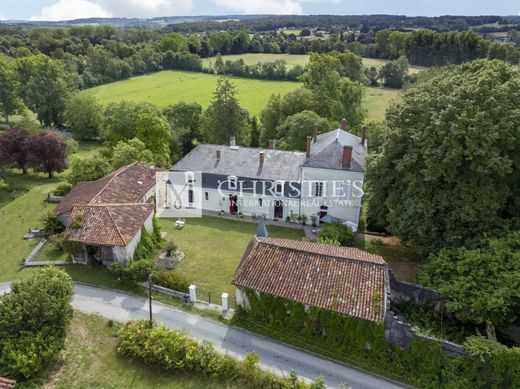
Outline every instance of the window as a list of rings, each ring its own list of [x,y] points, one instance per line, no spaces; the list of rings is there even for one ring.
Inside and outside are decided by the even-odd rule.
[[[188,200],[189,206],[193,206],[194,199],[194,195],[193,190],[190,189],[188,192]]]
[[[316,182],[315,191],[315,197],[322,197],[323,193],[323,182]]]
[[[228,181],[228,188],[229,190],[233,190],[237,189],[237,177],[235,176],[229,176],[227,177]]]
[[[262,206],[263,200],[262,202],[262,198],[259,198],[259,206]]]
[[[274,189],[275,187],[275,192],[276,196],[283,196],[284,192],[283,187],[284,187],[284,183],[282,182],[275,182]]]
[[[205,200],[208,201],[209,200],[209,196],[208,192],[205,192]]]

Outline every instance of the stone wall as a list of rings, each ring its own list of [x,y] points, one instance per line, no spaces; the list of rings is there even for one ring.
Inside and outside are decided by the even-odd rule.
[[[391,292],[390,299],[392,303],[399,302],[403,302],[414,301],[419,304],[426,304],[439,301],[440,303],[441,295],[434,290],[418,285],[401,281],[396,278],[392,271],[389,271],[390,286]]]

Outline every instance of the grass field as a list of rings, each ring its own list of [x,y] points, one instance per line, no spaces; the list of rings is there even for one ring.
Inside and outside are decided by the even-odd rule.
[[[115,101],[124,100],[146,102],[162,107],[180,102],[197,102],[204,106],[210,102],[216,87],[218,76],[209,74],[181,71],[164,71],[137,77],[89,89],[83,92],[94,96],[103,104]],[[299,83],[291,82],[264,80],[258,80],[234,77],[230,77],[237,88],[238,97],[242,106],[252,114],[258,116],[267,103],[270,96],[274,93],[284,94],[299,87]]]
[[[77,388],[103,388],[112,389],[121,388],[144,389],[149,388],[172,389],[225,388],[221,383],[206,379],[180,374],[173,374],[151,369],[139,363],[118,356],[116,351],[118,323],[114,323],[113,327],[107,326],[107,320],[95,315],[89,315],[75,312],[65,340],[65,348],[61,353],[58,361],[52,366],[35,381],[41,387],[45,389],[56,388],[60,389]]]
[[[235,289],[230,283],[244,252],[250,240],[255,235],[257,224],[206,216],[199,219],[188,219],[183,230],[175,230],[175,219],[159,219],[159,224],[163,232],[168,232],[165,239],[173,240],[186,255],[182,262],[175,269],[199,288],[199,298],[206,300],[208,291],[212,296],[212,302],[218,302],[223,291],[228,293],[234,303]],[[268,230],[271,237],[294,239],[302,239],[304,235],[302,230],[268,225]]]
[[[209,74],[180,71],[163,71],[89,89],[83,92],[95,97],[103,104],[123,100],[145,102],[149,102],[161,107],[180,102],[198,102],[205,107],[210,101],[215,89],[218,76]],[[237,88],[240,104],[253,115],[258,116],[267,103],[270,96],[275,93],[286,94],[302,85],[296,82],[261,80],[231,77]],[[381,121],[391,100],[400,96],[401,90],[378,88],[367,88],[366,103],[368,114],[367,121]]]

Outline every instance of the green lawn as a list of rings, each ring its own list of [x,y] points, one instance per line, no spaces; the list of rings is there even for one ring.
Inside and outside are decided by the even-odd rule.
[[[103,105],[110,102],[124,100],[146,102],[162,107],[180,102],[197,102],[204,106],[210,102],[216,87],[218,76],[210,74],[181,71],[164,71],[136,77],[89,89],[81,93],[95,96]],[[267,103],[270,96],[274,93],[284,94],[298,88],[301,84],[294,82],[249,79],[245,78],[231,77],[237,88],[240,104],[252,114],[258,116]]]
[[[403,93],[401,89],[393,89],[377,87],[368,87],[366,91],[365,98],[365,106],[368,112],[367,119],[368,122],[377,121],[379,122],[384,120],[387,108],[391,105],[392,101],[398,101],[401,97]]]
[[[118,356],[116,352],[118,322],[112,327],[107,326],[107,320],[95,315],[89,315],[76,312],[68,331],[65,343],[65,347],[60,356],[58,361],[39,377],[35,381],[44,388],[86,388],[130,388],[134,389],[147,388],[175,389],[222,388],[227,387],[216,381],[180,374],[173,374],[151,369],[139,363]]]
[[[199,287],[199,299],[207,299],[207,292],[211,293],[213,301],[218,302],[223,291],[229,293],[233,302],[235,294],[234,287],[230,283],[244,252],[250,240],[255,234],[257,225],[252,223],[205,216],[201,218],[187,219],[186,224],[183,230],[175,230],[175,219],[160,219],[159,224],[163,232],[167,232],[166,240],[173,240],[186,255],[182,262],[175,269],[191,282]],[[269,236],[274,237],[293,239],[302,239],[304,235],[302,230],[272,226],[267,226]]]
[[[285,61],[288,67],[292,67],[296,65],[306,65],[309,61],[309,55],[300,55],[278,54],[249,53],[248,53],[244,54],[234,55],[228,55],[221,57],[225,60],[235,61],[239,59],[243,59],[246,65],[251,65],[256,64],[262,62],[273,62],[281,59]],[[215,58],[216,57],[204,58],[204,65],[208,67],[214,64]]]
[[[388,60],[381,59],[367,58],[363,58],[363,65],[367,67],[374,67],[379,68],[383,66],[384,64],[388,62]],[[409,68],[409,74],[415,74],[423,70],[427,69],[426,67],[418,66],[411,65]]]

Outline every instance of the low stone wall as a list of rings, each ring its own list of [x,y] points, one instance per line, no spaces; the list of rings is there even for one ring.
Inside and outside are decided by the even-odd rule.
[[[408,347],[416,338],[419,339],[440,344],[443,351],[447,353],[463,356],[468,356],[468,355],[463,346],[441,339],[439,339],[418,333],[411,327],[411,325],[401,320],[389,310],[386,315],[384,324],[385,328],[385,338],[388,343],[403,349]]]
[[[418,285],[401,281],[396,278],[392,271],[389,271],[390,286],[391,292],[390,298],[391,302],[414,301],[419,304],[426,304],[434,302],[440,302],[441,298],[440,294],[434,290]]]

